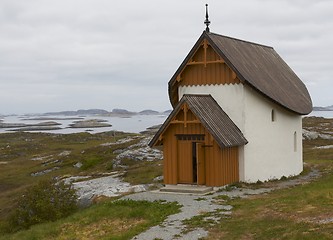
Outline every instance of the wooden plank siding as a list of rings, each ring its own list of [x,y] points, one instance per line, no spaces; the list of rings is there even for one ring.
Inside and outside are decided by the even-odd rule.
[[[204,153],[205,185],[210,186],[222,186],[234,182],[239,181],[238,152],[238,147],[225,148],[221,149],[210,133],[205,129],[201,123],[189,123],[185,126],[184,111],[180,111],[173,120],[178,120],[169,126],[163,135],[164,172],[164,184],[193,183],[193,170],[191,165],[192,157],[192,142],[203,143]],[[177,140],[177,135],[204,135],[204,141],[200,140]],[[196,120],[195,115],[189,110],[187,110],[186,119],[188,123],[191,120]]]
[[[177,169],[177,179],[178,179],[177,183],[190,184],[194,183],[193,182],[193,173],[192,152],[192,142],[190,141],[182,140],[178,140],[177,143],[177,164],[178,162]]]
[[[206,186],[221,186],[235,182],[239,181],[239,175],[238,152],[238,147],[225,148],[221,149],[214,140],[213,146],[208,152],[206,149]]]
[[[204,134],[203,149],[204,147],[203,162],[199,164],[205,168],[197,170],[200,171],[199,177],[205,175],[205,179],[198,179],[200,184],[204,184],[208,186],[221,186],[239,181],[238,147],[233,147],[221,148],[209,131],[205,128],[196,116],[190,109],[187,103],[184,103],[170,122],[162,134],[164,158],[164,184],[171,184],[186,183],[191,184],[195,183],[193,177],[192,158],[193,160],[192,142],[198,143],[203,141],[193,140],[177,140],[177,135],[193,135]],[[213,49],[208,42],[204,40],[177,78],[178,86],[200,85],[221,84],[238,84],[240,82],[236,75],[226,64],[223,60]]]
[[[215,52],[211,46],[207,44],[207,43],[202,43],[200,47],[193,56],[181,73],[178,78],[179,84],[178,86],[206,85],[223,84],[236,84],[240,82],[235,73],[229,68],[221,57]],[[205,51],[205,44],[208,46]]]

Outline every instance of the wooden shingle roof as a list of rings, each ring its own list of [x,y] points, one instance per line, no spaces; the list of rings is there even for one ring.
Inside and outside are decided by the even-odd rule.
[[[169,95],[172,105],[175,106],[178,101],[178,87],[176,79],[178,74],[182,71],[188,61],[192,56],[203,40],[206,39],[216,52],[237,75],[241,82],[250,86],[261,94],[267,97],[272,101],[293,112],[303,115],[310,113],[312,110],[312,102],[308,90],[304,84],[293,71],[272,47],[262,45],[203,31],[204,32],[169,82]]]
[[[158,141],[160,135],[164,133],[167,128],[172,120],[177,114],[183,105],[183,104],[187,103],[188,107],[212,136],[221,148],[237,146],[245,145],[247,141],[240,130],[224,111],[222,109],[211,95],[197,95],[185,94],[182,98],[156,134],[149,144],[150,147],[154,146]]]

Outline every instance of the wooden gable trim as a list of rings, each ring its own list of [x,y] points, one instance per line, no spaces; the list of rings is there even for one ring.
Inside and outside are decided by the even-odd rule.
[[[197,65],[202,65],[206,68],[208,64],[226,64],[226,62],[225,61],[213,47],[205,37],[201,42],[194,50],[192,54],[190,56],[188,61],[186,61],[185,65],[181,68],[179,73],[177,74],[176,79],[177,82],[181,82],[183,79],[182,75],[186,68],[190,66]],[[207,51],[208,47],[211,47],[215,53],[216,54],[219,56],[219,59],[215,60],[208,60],[207,55]],[[203,61],[197,61],[193,60],[193,58],[198,52],[202,47],[204,51]],[[235,75],[236,76],[236,73],[228,66],[232,71],[232,75],[234,76]],[[232,79],[236,79],[236,77],[232,77],[234,78]]]
[[[212,61],[207,60],[207,50],[210,45],[206,38],[205,38],[197,49],[192,56],[192,57],[187,63],[185,67],[193,65],[204,65],[206,68],[208,64],[217,64],[215,63],[223,64],[226,62],[219,56],[220,58],[217,60],[210,60]],[[204,56],[203,61],[198,61],[200,62],[193,61],[193,56],[197,54],[197,53],[201,46],[204,50]],[[216,51],[214,52],[217,54],[219,54]]]
[[[247,141],[240,130],[212,97],[211,95],[187,95],[185,94],[158,131],[149,143],[150,148],[151,147],[164,144],[160,140],[172,124],[183,124],[183,128],[188,132],[197,127],[195,124],[200,124],[199,126],[208,131],[221,148],[235,146],[245,145]],[[192,116],[188,117],[189,109]],[[183,110],[183,116],[178,114]],[[212,137],[208,141],[213,142]],[[189,124],[194,124],[190,126]]]
[[[175,110],[170,114],[168,118],[163,125],[162,124],[161,130],[163,127],[163,129],[157,138],[156,141],[154,141],[154,137],[149,145],[152,147],[152,146],[161,145],[158,143],[161,143],[163,141],[165,132],[166,132],[171,125],[176,124],[183,124],[185,128],[190,124],[200,124],[203,126],[201,122],[198,119],[192,111],[192,113],[195,117],[195,119],[193,120],[189,120],[187,116],[188,116],[188,112],[190,109],[187,103],[185,101],[184,103],[179,105],[177,109],[173,109]],[[176,118],[181,111],[183,111],[184,115],[184,120],[177,120]],[[163,126],[165,123],[167,125]]]
[[[210,41],[209,36],[203,34],[198,40],[172,78],[169,83],[169,96],[171,103],[174,107],[179,101],[178,88],[181,86],[194,86],[207,85],[230,84],[244,83],[232,67],[230,67],[227,61]]]
[[[175,115],[173,119],[171,120],[170,124],[183,124],[185,128],[186,128],[188,124],[196,124],[201,123],[197,118],[193,120],[189,120],[188,117],[188,112],[190,111],[189,107],[187,103],[184,103],[181,108]],[[176,118],[181,111],[183,111],[184,117],[184,119],[182,120],[177,120]],[[193,111],[192,114],[194,115]]]
[[[193,57],[204,43],[205,41],[207,45],[211,46],[215,53],[220,57],[218,61],[206,61],[206,66],[209,64],[225,64],[232,72],[232,77],[235,83],[240,83],[244,84],[244,79],[231,63],[224,55],[214,43],[210,38],[210,36],[204,31],[181,64],[176,71],[170,80],[168,84],[169,100],[174,108],[179,101],[178,90],[179,83],[183,80],[182,75],[185,69],[190,66],[197,65],[205,65],[205,62],[197,62],[193,61]]]

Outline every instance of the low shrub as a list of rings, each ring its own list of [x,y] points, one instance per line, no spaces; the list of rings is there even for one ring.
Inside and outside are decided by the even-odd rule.
[[[15,231],[28,228],[32,225],[49,221],[54,221],[69,215],[77,210],[77,198],[76,191],[70,184],[66,184],[63,182],[57,182],[54,180],[42,180],[35,185],[27,189],[26,191],[18,200],[17,206],[9,220],[10,226],[12,227],[11,231]]]
[[[82,170],[86,170],[94,167],[99,164],[103,161],[103,158],[99,156],[91,156],[87,157],[87,158],[83,160],[83,164],[81,168]]]

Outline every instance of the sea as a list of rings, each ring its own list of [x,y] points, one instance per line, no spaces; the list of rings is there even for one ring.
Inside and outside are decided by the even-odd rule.
[[[83,116],[66,116],[60,115],[46,116],[26,115],[22,115],[0,116],[0,122],[5,123],[37,124],[42,122],[53,121],[62,124],[58,126],[62,129],[54,130],[48,130],[44,131],[38,130],[29,132],[42,132],[53,133],[66,134],[82,132],[97,133],[111,131],[115,130],[120,131],[134,133],[138,133],[145,130],[150,127],[162,124],[168,116],[162,114],[160,115],[136,115],[128,117],[122,117],[100,116],[95,115]],[[86,128],[70,128],[70,124],[71,124],[75,121],[89,120],[90,119],[95,119],[104,120],[104,122],[113,125],[110,127]],[[11,132],[16,129],[20,129],[16,127],[17,128],[0,128],[0,133]],[[47,118],[47,120],[42,120],[43,118]],[[74,119],[79,118],[81,119]]]
[[[314,111],[312,112],[308,115],[307,116],[323,117],[326,118],[333,118],[333,111]]]
[[[162,114],[160,115],[136,115],[128,117],[100,116],[93,115],[89,116],[66,116],[60,115],[46,116],[26,115],[22,115],[0,116],[0,122],[5,123],[16,123],[35,124],[45,122],[46,120],[37,119],[45,117],[49,118],[48,122],[49,121],[53,121],[62,124],[58,126],[62,129],[54,130],[48,130],[44,131],[40,130],[30,132],[40,132],[55,133],[66,134],[82,132],[97,133],[110,131],[114,130],[119,131],[134,133],[138,133],[143,131],[150,127],[162,124],[166,120],[167,116]],[[111,124],[111,127],[87,128],[70,128],[70,123],[71,125],[74,121],[83,120],[88,120],[91,119],[98,119],[103,120],[107,123]],[[333,111],[312,111],[308,116],[312,116],[328,118],[333,118]],[[0,128],[0,133],[11,132],[16,128]],[[81,118],[79,119],[72,119],[74,118]],[[50,119],[54,118],[54,120]]]

